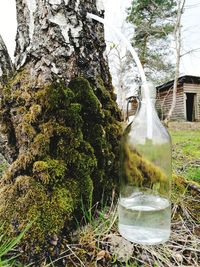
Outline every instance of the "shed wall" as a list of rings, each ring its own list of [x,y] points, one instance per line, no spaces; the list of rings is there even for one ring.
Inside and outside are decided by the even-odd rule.
[[[164,91],[158,92],[157,97],[157,101],[156,106],[159,114],[161,114],[161,118],[164,120],[167,115],[171,107],[173,96],[173,88],[171,88]],[[184,109],[185,102],[184,91],[183,86],[179,86],[177,89],[177,94],[176,105],[171,118],[172,120],[181,121],[186,120],[185,113],[185,107]]]
[[[194,93],[196,94],[195,103],[195,113],[196,121],[200,121],[200,84],[184,84],[183,86],[183,90],[185,94],[188,93]]]

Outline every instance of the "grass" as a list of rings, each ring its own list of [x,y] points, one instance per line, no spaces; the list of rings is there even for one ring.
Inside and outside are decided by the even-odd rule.
[[[186,188],[182,182],[181,178],[178,177],[174,182],[172,198],[173,203],[172,208],[172,233],[170,239],[167,243],[157,246],[144,246],[131,243],[120,236],[118,232],[117,219],[117,206],[115,201],[116,197],[113,192],[113,200],[110,207],[102,207],[102,202],[99,209],[99,204],[92,206],[86,211],[83,201],[81,207],[83,214],[83,220],[84,226],[78,225],[78,230],[71,234],[71,243],[67,244],[65,250],[58,259],[47,259],[41,267],[56,267],[60,266],[75,267],[155,267],[178,266],[187,266],[196,267],[200,266],[200,195],[195,191]],[[188,131],[179,129],[180,130],[170,130],[173,143],[173,168],[174,172],[193,181],[200,182],[200,130],[192,130]],[[0,267],[22,267],[12,255],[16,255],[11,252],[19,240],[14,240],[3,242],[0,237]],[[2,250],[3,246],[7,249]],[[5,257],[6,254],[11,257]]]
[[[170,132],[172,137],[173,149],[173,171],[177,174],[183,175],[186,179],[195,181],[200,183],[200,130],[193,130],[191,129],[187,131],[185,130],[171,130]]]
[[[26,266],[22,266],[17,260],[18,257],[20,253],[14,250],[17,245],[23,237],[26,231],[30,228],[31,224],[29,225],[28,225],[24,231],[19,234],[16,238],[11,239],[7,238],[5,233],[4,232],[4,226],[3,224],[0,228],[0,267],[24,267]]]
[[[200,197],[198,192],[188,189],[184,182],[184,178],[178,177],[174,182],[172,198],[173,203],[172,208],[172,231],[170,239],[167,243],[157,246],[145,246],[133,244],[120,236],[118,232],[117,221],[117,208],[114,204],[109,208],[94,212],[86,212],[83,206],[84,221],[89,223],[78,230],[75,240],[68,248],[61,258],[66,260],[67,266],[88,267],[92,266],[103,267],[118,267],[122,266],[127,267],[146,267],[187,266],[196,267],[200,266],[200,251],[199,247],[200,241]],[[179,129],[180,130],[170,130],[173,143],[173,169],[176,174],[179,174],[189,180],[200,182],[200,130],[192,130],[188,131]],[[54,265],[57,266],[57,261]]]
[[[112,204],[110,208],[105,208],[99,212],[97,207],[93,211],[90,219],[90,223],[78,229],[72,243],[68,245],[66,251],[55,261],[47,267],[59,266],[61,261],[66,264],[60,266],[76,267],[148,267],[185,266],[198,267],[200,263],[200,250],[199,246],[200,240],[199,232],[200,230],[199,221],[200,215],[198,211],[200,207],[200,199],[198,195],[193,195],[186,188],[182,188],[179,183],[174,185],[173,197],[172,220],[172,233],[170,239],[167,243],[155,246],[147,246],[134,244],[126,240],[119,235],[117,223],[117,206]],[[83,220],[88,220],[87,217]]]

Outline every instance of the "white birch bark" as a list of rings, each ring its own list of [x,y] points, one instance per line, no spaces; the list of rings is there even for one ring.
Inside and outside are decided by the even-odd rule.
[[[17,36],[17,44],[15,54],[16,58],[15,63],[17,69],[24,67],[30,72],[32,79],[40,83],[45,83],[54,79],[62,78],[67,83],[76,76],[82,75],[86,78],[94,81],[97,76],[103,77],[104,82],[110,86],[110,76],[108,75],[108,69],[107,60],[105,60],[105,53],[104,30],[102,25],[86,18],[86,13],[91,12],[99,15],[103,14],[103,7],[98,0],[97,4],[92,0],[31,0],[16,0],[18,25]]]

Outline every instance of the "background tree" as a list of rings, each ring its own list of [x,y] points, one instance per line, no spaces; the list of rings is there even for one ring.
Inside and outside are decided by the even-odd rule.
[[[147,77],[155,82],[155,84],[159,84],[173,78],[174,70],[174,65],[172,62],[172,50],[170,49],[172,41],[171,35],[174,31],[176,12],[176,1],[172,0],[161,1],[159,0],[134,0],[128,10],[128,14],[127,21],[133,24],[135,28],[135,33],[132,39],[133,46],[138,49],[139,56],[143,66],[144,66]]]
[[[127,113],[127,99],[130,95],[137,94],[136,90],[137,86],[135,83],[135,76],[137,76],[137,72],[135,72],[135,65],[134,67],[132,56],[131,56],[129,51],[122,46],[118,45],[112,43],[112,44],[108,53],[109,63],[115,88],[117,96],[117,102],[122,114],[123,120],[126,121]]]
[[[74,219],[81,219],[81,205],[87,209],[91,207],[92,203],[101,200],[103,191],[105,198],[109,198],[111,190],[116,183],[118,172],[118,145],[120,137],[120,127],[118,122],[120,115],[116,105],[105,52],[104,30],[102,25],[86,18],[87,11],[103,16],[103,11],[99,1],[87,0],[66,1],[62,0],[36,0],[30,1],[16,0],[18,27],[17,32],[15,58],[16,71],[9,80],[2,81],[1,118],[1,132],[7,136],[8,144],[12,152],[12,160],[11,165],[1,179],[0,190],[0,222],[5,221],[11,235],[23,230],[29,221],[33,221],[32,227],[26,235],[23,249],[27,254],[26,262],[36,261],[50,252],[57,257],[69,233],[74,227]],[[0,61],[1,69],[5,66]]]
[[[127,120],[127,98],[131,95],[137,95],[138,83],[138,79],[136,82],[136,78],[138,75],[138,70],[134,64],[134,60],[132,56],[126,46],[123,40],[122,40],[115,35],[112,35],[112,32],[109,32],[106,37],[106,42],[110,45],[107,45],[108,57],[110,70],[112,75],[113,84],[115,88],[117,96],[117,102],[123,116],[123,120]],[[129,40],[133,35],[134,30],[132,25],[124,21],[120,25],[119,31]],[[125,20],[126,16],[126,12],[125,12],[124,20]]]
[[[182,13],[183,15],[186,0],[177,0],[177,5],[178,5],[176,22],[174,30],[175,49],[176,53],[176,64],[174,80],[173,89],[173,94],[171,106],[169,111],[164,121],[167,126],[171,118],[176,105],[176,101],[177,91],[178,82],[180,71],[181,52],[182,46],[182,27],[181,23]]]

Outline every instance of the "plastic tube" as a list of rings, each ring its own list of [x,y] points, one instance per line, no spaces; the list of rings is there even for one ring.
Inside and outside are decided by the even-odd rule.
[[[97,21],[103,24],[108,26],[114,32],[119,36],[126,45],[128,49],[133,57],[137,66],[139,73],[140,74],[143,86],[144,87],[145,97],[147,100],[147,138],[152,139],[153,132],[152,117],[152,109],[150,97],[150,91],[148,87],[147,81],[143,67],[135,50],[127,38],[117,29],[110,24],[104,19],[98,16],[91,13],[87,13],[87,17]]]

